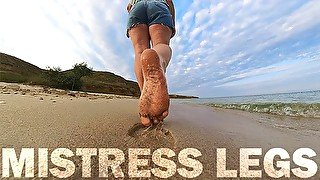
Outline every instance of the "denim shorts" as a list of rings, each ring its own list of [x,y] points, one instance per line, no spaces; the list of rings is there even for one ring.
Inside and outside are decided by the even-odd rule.
[[[137,25],[141,24],[145,24],[149,26],[153,25],[154,24],[161,24],[166,26],[172,29],[172,37],[174,36],[175,32],[175,25],[171,14],[168,5],[162,0],[141,0],[134,4],[129,13],[128,21],[127,26],[127,36],[129,39],[129,30]]]

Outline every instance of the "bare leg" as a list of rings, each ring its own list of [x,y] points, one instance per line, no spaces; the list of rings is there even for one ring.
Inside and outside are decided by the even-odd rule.
[[[172,30],[168,27],[158,24],[154,24],[156,25],[151,25],[149,28],[150,35],[152,43],[152,49],[154,49],[157,53],[159,56],[164,69],[165,72],[166,70],[166,69],[171,59],[172,53],[172,51],[169,45],[170,41],[171,33],[172,35]]]
[[[135,54],[135,58],[134,69],[135,73],[138,83],[141,93],[142,91],[144,81],[141,66],[141,55],[144,50],[150,48],[150,39],[148,26],[144,24],[140,24],[133,28],[129,31],[129,35],[131,39],[134,48]]]
[[[135,54],[135,60],[134,67],[135,73],[138,83],[141,93],[143,92],[144,81],[141,63],[141,55],[144,50],[150,48],[150,39],[148,26],[144,24],[140,24],[133,28],[129,31],[129,35],[131,39],[134,48]],[[141,123],[146,126],[150,125],[151,124],[149,119],[145,117],[141,117]]]
[[[152,49],[148,49],[144,50],[141,56],[142,68],[144,79],[144,84],[142,94],[140,100],[140,112],[142,112],[142,115],[155,123],[162,121],[168,115],[169,103],[169,98],[166,79],[164,73],[167,66],[171,58],[171,50],[169,44],[171,34],[171,30],[167,27],[162,25],[157,24],[149,27],[149,31],[153,47]]]

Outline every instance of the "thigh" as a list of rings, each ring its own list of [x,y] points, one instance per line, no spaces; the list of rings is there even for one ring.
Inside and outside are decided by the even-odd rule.
[[[150,48],[150,40],[149,29],[147,25],[145,24],[139,24],[129,30],[129,36],[131,40],[136,54],[138,53],[142,53],[145,49]]]
[[[149,32],[152,44],[152,46],[154,46],[158,44],[165,44],[169,45],[171,36],[172,34],[172,29],[167,26],[160,24],[154,24],[149,27]]]

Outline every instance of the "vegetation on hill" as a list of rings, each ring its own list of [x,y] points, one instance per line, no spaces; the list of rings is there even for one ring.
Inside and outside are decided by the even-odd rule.
[[[40,76],[43,74],[44,70],[41,69],[36,66],[33,65],[15,57],[6,54],[0,53],[0,81],[5,82],[27,83],[32,84],[43,84],[43,78]]]
[[[109,72],[105,72],[95,71],[87,67],[86,63],[75,64],[73,68],[66,71],[62,71],[59,67],[55,67],[44,69],[38,67],[15,57],[2,53],[0,53],[0,81],[5,82],[11,82],[28,84],[33,85],[40,85],[57,88],[72,90],[79,90],[89,92],[93,92],[113,94],[133,96],[139,96],[140,92],[139,88],[136,82],[130,81],[123,78],[122,77]]]
[[[72,69],[66,71],[62,71],[59,67],[49,67],[46,69],[42,69],[34,65],[13,56],[8,55],[0,52],[0,82],[18,83],[22,83],[32,85],[42,85],[48,87],[58,88],[68,90],[77,90],[89,92],[112,94],[134,96],[140,96],[140,91],[137,82],[127,80],[122,77],[109,72],[95,71],[88,67],[86,63],[75,64]],[[198,98],[192,96],[170,95],[170,98]]]
[[[175,94],[171,94],[168,96],[172,99],[196,99],[200,97],[193,96],[179,95]]]
[[[43,74],[45,81],[48,86],[63,89],[77,90],[81,90],[81,89],[83,82],[81,79],[83,77],[92,75],[93,71],[91,68],[88,68],[86,63],[82,63],[78,64],[74,64],[73,69],[63,72],[62,71],[59,67],[54,67],[52,68],[48,67],[46,71]]]

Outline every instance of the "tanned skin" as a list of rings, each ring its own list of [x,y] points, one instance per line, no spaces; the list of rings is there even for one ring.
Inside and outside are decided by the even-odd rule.
[[[157,124],[163,121],[168,116],[170,100],[169,99],[167,84],[165,74],[166,69],[170,61],[172,55],[172,51],[169,45],[172,34],[172,29],[161,24],[154,24],[150,26],[144,24],[140,24],[129,30],[129,35],[135,51],[135,72],[141,93],[139,100],[139,111],[141,123],[145,126],[149,126],[153,124]],[[173,21],[175,21],[175,9],[172,0],[166,0]],[[127,6],[127,11],[130,12],[133,6],[129,3]],[[150,46],[150,40],[152,44],[152,49]]]
[[[131,10],[132,6],[129,2],[127,6],[127,11],[129,12]]]

